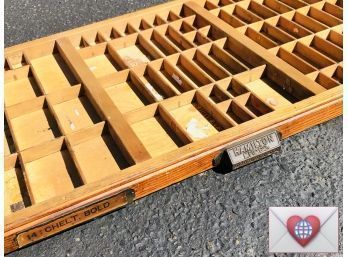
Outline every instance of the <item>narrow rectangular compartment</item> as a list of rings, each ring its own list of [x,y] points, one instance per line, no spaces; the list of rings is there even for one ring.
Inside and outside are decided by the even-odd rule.
[[[316,71],[316,68],[299,57],[295,55],[289,51],[281,47],[281,48],[278,49],[277,56],[304,74],[307,74]]]
[[[297,3],[300,1],[294,0],[295,1],[291,0],[280,1],[276,0],[262,0],[262,5],[266,6],[267,7],[275,12],[280,14],[288,12],[292,10],[294,10],[287,4],[282,2],[289,2],[292,1],[294,2],[293,5],[299,4]]]
[[[83,183],[86,184],[101,180],[106,177],[117,174],[122,170],[130,166],[126,160],[120,148],[116,143],[108,126],[104,121],[88,128],[83,129],[73,134],[68,135],[67,139],[71,146],[72,157],[75,161],[79,171]],[[95,153],[97,148],[98,154]]]
[[[277,1],[281,2],[294,9],[298,9],[306,6],[308,5],[304,2],[299,0],[279,0]]]
[[[25,192],[22,193],[22,189],[24,184],[23,176],[21,168],[20,168],[17,154],[5,157],[4,162],[5,165],[4,172],[4,216],[7,216],[15,212],[25,208]]]
[[[243,22],[247,24],[249,24],[262,20],[260,17],[245,9],[238,5],[235,5],[231,14]]]
[[[192,90],[196,88],[197,88],[190,80],[185,77],[187,76],[182,76],[179,70],[171,63],[166,60],[159,60],[149,64],[150,69],[155,71],[158,76],[163,83],[168,86],[178,95],[184,92]]]
[[[25,170],[24,174],[32,204],[39,203],[57,196],[63,195],[72,191],[76,187],[82,185],[81,178],[73,160],[63,140],[55,140],[43,146],[27,149],[22,155]]]
[[[313,7],[310,7],[308,12],[304,14],[324,24],[329,27],[333,27],[339,25],[343,23],[342,20],[337,18],[331,14],[329,14],[326,12]]]
[[[64,90],[54,93],[47,97],[48,102],[51,106],[60,128],[65,135],[93,125],[94,124],[100,121],[99,117],[91,102],[86,94],[83,86],[77,86],[75,87]]]
[[[219,11],[218,15],[218,19],[219,18],[230,25],[235,28],[238,28],[243,26],[247,24],[245,23],[235,16],[230,14],[230,12],[229,11],[233,8],[229,6],[227,8],[223,8]]]
[[[278,18],[271,19],[267,22],[273,25],[277,28],[288,34],[293,37],[298,39],[312,34],[311,31],[292,21],[281,16]]]
[[[172,26],[170,25],[168,26],[162,26],[158,28],[157,29],[158,32],[170,42],[172,46],[174,46],[177,52],[183,51],[194,47],[194,44],[189,41],[184,37],[182,33],[181,33]]]
[[[7,108],[7,113],[9,121],[9,125],[12,127],[13,135],[15,141],[20,151],[30,147],[44,143],[60,136],[61,134],[58,128],[57,124],[48,107],[46,101],[44,97],[39,97],[34,100],[28,101],[24,103],[12,106]]]
[[[107,93],[110,97],[121,113],[125,113],[132,110],[140,108],[149,104],[155,102],[153,98],[139,81],[139,80],[135,78],[135,74],[130,72],[131,71],[127,71],[122,73],[117,74],[111,85],[106,85],[105,89]]]
[[[167,80],[160,76],[156,70],[152,66],[146,65],[148,66],[140,66],[131,71],[131,72],[135,74],[134,79],[138,80],[139,83],[143,86],[144,90],[146,90],[148,94],[154,101],[158,102],[170,97],[176,96],[178,94],[176,89],[169,84]]]
[[[24,66],[24,67],[13,70],[6,71],[4,74],[4,95],[5,107],[20,103],[29,100],[34,99],[42,94],[40,89],[35,80],[33,76],[29,66]]]
[[[167,56],[178,52],[178,49],[163,35],[155,29],[156,30],[150,30],[146,31],[141,34],[143,37],[149,41],[151,41],[154,46],[164,55],[162,56]]]
[[[269,49],[277,46],[278,44],[272,40],[265,36],[259,32],[250,27],[248,27],[245,32],[245,35],[260,45],[266,49]]]
[[[280,29],[266,22],[263,22],[258,24],[252,25],[250,27],[255,29],[256,30],[261,34],[269,39],[273,42],[279,45],[282,44],[295,40],[295,38],[287,33],[284,32]]]
[[[314,37],[305,41],[304,42],[304,43],[308,42],[310,47],[314,48],[316,50],[322,54],[333,60],[337,62],[339,62],[343,61],[343,49],[340,48],[330,42],[323,39],[317,36],[314,36]]]
[[[186,134],[187,134],[192,141],[196,141],[201,139],[206,138],[232,126],[232,123],[218,110],[214,104],[204,97],[203,93],[197,92],[189,92],[180,96],[175,99],[170,99],[170,101],[165,102],[164,106],[169,112],[172,117]]]
[[[279,14],[275,12],[274,11],[263,4],[261,4],[255,1],[248,1],[247,7],[247,11],[248,10],[257,16],[263,19],[267,19],[275,16]],[[268,2],[267,0],[266,3]],[[277,4],[280,5],[282,4]]]
[[[214,81],[210,78],[210,77],[206,75],[204,71],[203,71],[190,60],[186,57],[184,55],[178,54],[179,55],[174,55],[169,57],[167,60],[180,71],[181,76],[178,77],[180,77],[184,76],[190,80],[192,84],[196,86],[196,87],[200,87],[209,84]]]
[[[321,69],[331,65],[335,63],[332,60],[321,54],[317,51],[312,48],[311,48],[300,42],[297,42],[297,43],[289,45],[289,49],[292,53],[311,65],[318,69]]]
[[[81,49],[79,51],[80,55],[83,59],[90,70],[95,76],[97,78],[103,77],[117,72],[122,70],[125,68],[123,64],[120,59],[112,48],[107,43],[103,43],[98,45]]]
[[[153,106],[142,111],[139,113],[135,112],[128,116],[128,120],[131,122],[131,127],[152,157],[156,157],[176,149],[180,147],[189,142],[187,138],[181,139],[178,132],[174,131],[176,126],[172,126],[173,122],[170,118],[162,108],[158,106]]]
[[[189,59],[193,61],[197,66],[213,80],[216,81],[223,79],[229,76],[229,73],[228,73],[218,64],[203,52],[198,49],[199,50],[191,49],[193,50],[189,50],[182,55],[186,56]]]
[[[193,32],[187,33],[183,36],[191,42],[196,46],[199,46],[211,42],[211,39],[210,39],[203,34],[204,33],[194,31]]]
[[[208,55],[222,67],[228,72],[233,75],[237,74],[244,71],[248,70],[248,67],[244,65],[244,64],[224,50],[223,49],[223,44],[216,43],[212,44],[211,44],[201,47],[200,50]]]
[[[72,86],[77,84],[77,81],[72,72],[68,66],[65,62],[63,57],[60,53],[59,49],[55,43],[48,43],[43,45],[37,46],[26,50],[25,55],[31,68],[36,81],[40,86],[46,95],[60,89]]]
[[[322,7],[322,10],[329,14],[330,14],[341,20],[343,20],[343,8],[340,7],[329,2],[325,2]]]
[[[242,44],[238,42],[234,39],[230,37],[230,38],[227,39],[223,45],[223,49],[226,51],[240,62],[245,66],[249,68],[255,67],[256,66],[260,63],[262,62],[260,57],[256,54],[248,49]]]
[[[308,30],[309,30],[312,32],[316,33],[323,30],[327,29],[328,27],[322,23],[318,21],[318,20],[306,15],[299,12],[295,12],[292,17],[292,21],[293,21],[302,26]]]
[[[123,67],[132,68],[138,65],[149,63],[150,61],[164,57],[164,56],[155,46],[151,41],[146,39],[142,34],[134,34],[111,41],[109,44],[114,51],[117,55],[119,60],[123,63]]]

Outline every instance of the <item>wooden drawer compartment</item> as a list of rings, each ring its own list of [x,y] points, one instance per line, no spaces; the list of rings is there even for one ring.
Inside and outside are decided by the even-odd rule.
[[[4,134],[5,180],[5,251],[10,252],[117,209],[134,200],[211,168],[215,157],[232,144],[271,129],[277,130],[285,138],[342,114],[343,64],[342,1],[284,0],[177,0],[155,7],[5,49],[4,69],[5,75],[5,129]],[[53,224],[73,217],[80,218],[56,228]]]

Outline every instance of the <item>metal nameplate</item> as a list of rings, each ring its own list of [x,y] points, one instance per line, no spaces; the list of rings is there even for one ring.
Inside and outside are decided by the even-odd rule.
[[[60,217],[19,234],[17,237],[17,242],[19,247],[22,247],[58,233],[68,229],[92,219],[110,212],[125,206],[133,201],[135,197],[135,193],[133,189],[128,189],[124,191],[106,199],[101,200],[97,202],[84,207],[69,214]]]
[[[233,170],[241,167],[256,161],[264,158],[272,154],[281,150],[281,136],[278,131],[272,130],[274,131],[269,131],[250,138],[229,147],[226,151],[231,161]]]

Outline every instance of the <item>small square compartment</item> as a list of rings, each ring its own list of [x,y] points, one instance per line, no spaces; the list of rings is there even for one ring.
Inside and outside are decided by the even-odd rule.
[[[97,78],[103,77],[120,71],[125,68],[125,67],[113,49],[107,43],[103,43],[96,46],[85,48],[79,51],[80,55],[84,60],[90,70],[95,76]]]
[[[229,100],[230,100],[230,96],[217,84],[216,84],[212,86],[208,86],[203,89],[202,89],[201,93],[202,92],[206,95],[216,104]]]
[[[25,208],[25,203],[28,197],[23,189],[25,187],[25,183],[23,177],[22,171],[20,166],[17,154],[5,157],[4,164],[5,162],[4,177],[4,216],[8,216],[15,212]]]
[[[235,102],[238,103],[239,106],[243,106],[247,108],[249,112],[258,117],[264,115],[273,111],[271,108],[264,103],[257,97],[251,93],[246,93],[234,99]]]
[[[24,163],[25,177],[30,197],[32,204],[39,203],[57,196],[66,194],[74,190],[74,188],[82,185],[80,176],[74,162],[63,140],[56,140],[39,148],[35,147],[27,150],[22,154]]]
[[[316,72],[313,76],[313,78],[315,81],[316,82],[325,88],[329,90],[330,89],[335,87],[339,85],[339,83],[333,79],[329,77],[323,73],[319,72]]]
[[[159,26],[167,23],[166,22],[162,17],[161,17],[157,14],[155,15],[150,15],[146,17],[144,17],[144,20],[146,20],[148,24],[153,26],[154,27]]]
[[[43,143],[54,139],[61,135],[56,122],[48,107],[44,97],[38,97],[37,99],[25,102],[24,104],[15,105],[7,108],[7,111],[9,122],[12,127],[14,139],[20,151]]]
[[[110,42],[110,47],[117,53],[118,59],[120,59],[124,67],[132,68],[138,65],[146,64],[153,60],[157,59],[162,58],[161,52],[150,42],[144,37],[140,34],[136,34],[117,39]]]
[[[27,61],[26,61],[24,56],[22,52],[17,52],[19,53],[11,54],[10,56],[6,56],[6,59],[4,59],[8,62],[7,64],[9,68],[10,69],[14,70],[25,66],[27,65]]]
[[[192,21],[193,23],[193,19],[189,19],[186,21],[181,21],[176,24],[172,23],[171,26],[175,27],[177,30],[184,34],[187,33],[197,30],[191,25],[193,24],[189,22]]]
[[[58,124],[65,135],[93,125],[101,121],[96,111],[85,93],[84,88],[80,86],[75,87],[60,91],[53,94],[47,97],[48,100],[51,105],[57,119]]]
[[[26,67],[19,68],[15,70],[7,71],[5,73],[4,95],[5,107],[13,105],[33,99],[41,95],[41,91],[33,76],[29,66],[24,66]]]
[[[60,89],[70,87],[77,84],[77,81],[72,72],[69,68],[61,54],[59,49],[55,43],[47,43],[42,45],[34,47],[26,52],[25,53],[29,61],[32,70],[37,82],[44,91],[45,94],[48,94]]]
[[[142,143],[153,158],[159,156],[183,146],[186,142],[180,139],[176,132],[172,129],[172,121],[163,109],[159,107],[154,107],[152,108],[148,108],[145,113],[143,110],[141,115],[132,115],[131,123],[131,127]]]
[[[240,83],[240,82],[233,78],[228,78],[218,83],[219,87],[220,87],[223,89],[233,98],[249,92],[245,87],[245,86]]]
[[[121,73],[116,77],[111,86],[107,86],[105,89],[107,93],[113,101],[122,114],[145,106],[151,103],[155,102],[152,97],[148,95],[145,89],[136,77],[134,73],[127,72]]]
[[[130,166],[119,147],[115,142],[108,126],[103,122],[97,124],[73,134],[68,135],[67,138],[71,146],[73,156],[79,169],[80,175],[83,182],[85,184],[91,183],[102,179],[109,176],[119,174],[120,171]],[[95,154],[95,149],[98,149],[98,155]]]
[[[238,98],[234,99],[236,100],[230,100],[223,102],[219,105],[219,109],[223,111],[232,121],[235,125],[241,124],[250,120],[251,120],[256,117],[254,113],[253,113],[248,109],[245,106],[241,105],[237,102]]]
[[[164,102],[164,107],[168,110],[170,114],[176,122],[181,128],[189,137],[191,141],[195,141],[203,139],[215,134],[228,128],[232,127],[232,125],[227,119],[209,100],[204,97],[202,93],[198,92],[189,92],[180,96],[175,99],[169,99],[173,101]]]
[[[207,38],[203,33],[194,31],[193,32],[187,33],[184,36],[184,37],[195,45],[198,46],[206,44],[212,41],[210,40],[212,39]]]
[[[339,47],[343,49],[343,36],[342,34],[337,32],[333,30],[329,30],[327,35],[326,36],[326,40],[327,40]]]

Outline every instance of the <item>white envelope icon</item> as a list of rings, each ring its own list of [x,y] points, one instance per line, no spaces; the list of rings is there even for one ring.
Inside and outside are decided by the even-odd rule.
[[[269,252],[285,253],[296,252],[338,252],[338,207],[269,207]],[[312,215],[316,216],[320,221],[320,229],[316,236],[306,245],[303,247],[292,237],[287,228],[287,220],[294,215],[300,216],[303,219]]]

